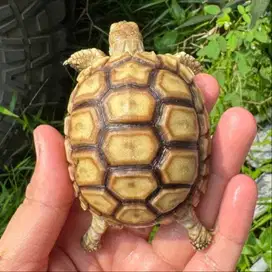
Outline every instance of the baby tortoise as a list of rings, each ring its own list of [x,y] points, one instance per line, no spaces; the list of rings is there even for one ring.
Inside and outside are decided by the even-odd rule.
[[[201,194],[205,193],[208,181],[210,149],[209,120],[201,92],[193,82],[193,77],[201,71],[201,65],[192,57],[183,52],[175,54],[158,54],[145,51],[141,34],[137,25],[133,22],[122,21],[111,25],[109,39],[109,57],[96,48],[87,49],[76,52],[63,64],[69,65],[80,72],[77,79],[77,84],[71,95],[68,106],[68,114],[65,120],[65,145],[70,175],[76,196],[79,198],[82,208],[92,213],[91,225],[81,242],[86,251],[94,251],[99,249],[101,237],[109,226],[125,226],[137,228],[169,223],[175,220],[187,229],[192,245],[198,250],[205,249],[211,242],[213,234],[200,223],[193,209],[198,205]]]

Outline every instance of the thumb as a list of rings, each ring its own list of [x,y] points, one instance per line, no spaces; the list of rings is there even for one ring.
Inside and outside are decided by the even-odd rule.
[[[0,271],[13,271],[17,270],[30,271],[46,270],[48,261],[48,257],[64,224],[73,200],[73,189],[68,175],[67,166],[64,149],[64,144],[62,136],[53,128],[49,126],[40,126],[35,130],[34,135],[37,160],[35,170],[30,183],[27,188],[24,202],[20,206],[15,213],[7,227],[0,241]]]

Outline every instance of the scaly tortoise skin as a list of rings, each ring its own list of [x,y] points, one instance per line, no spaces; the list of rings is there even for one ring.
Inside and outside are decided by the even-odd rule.
[[[80,71],[77,84],[71,95],[68,106],[68,114],[65,120],[65,145],[70,175],[76,195],[80,201],[82,208],[92,213],[92,225],[82,240],[82,246],[88,251],[98,250],[101,237],[109,225],[115,226],[142,227],[152,226],[159,223],[167,224],[175,220],[186,227],[193,246],[199,250],[208,246],[212,239],[211,232],[205,229],[198,220],[193,209],[198,204],[200,195],[205,192],[208,178],[210,149],[209,120],[201,92],[193,82],[193,78],[201,69],[200,64],[193,58],[185,53],[157,55],[153,52],[144,52],[141,35],[135,23],[122,21],[111,26],[110,35],[110,57],[97,49],[82,50],[73,54],[65,63]]]

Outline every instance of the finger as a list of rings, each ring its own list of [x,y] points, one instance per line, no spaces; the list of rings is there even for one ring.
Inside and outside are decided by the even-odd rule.
[[[204,95],[205,105],[208,112],[210,112],[215,104],[219,94],[219,85],[216,79],[212,76],[208,74],[201,73],[199,74],[198,74],[194,77],[194,81],[198,88],[202,91]]]
[[[66,219],[73,197],[72,187],[67,172],[67,165],[64,150],[63,138],[56,130],[49,126],[41,126],[36,129],[34,134],[37,157],[36,167],[30,183],[27,188],[25,199],[12,218],[0,242],[0,267],[7,271],[13,271],[19,269],[27,271],[32,270],[36,271],[42,268],[46,264],[48,255],[52,248]]]
[[[211,173],[207,191],[203,197],[198,209],[199,217],[206,227],[212,228],[216,219],[224,191],[228,181],[230,178],[239,173],[240,169],[244,162],[256,134],[256,122],[253,116],[249,112],[242,108],[235,107],[230,109],[223,114],[216,130],[212,143],[212,152],[211,156],[212,160],[211,167]]]
[[[244,175],[237,175],[231,180],[226,189],[223,200],[221,205],[214,238],[212,245],[205,251],[201,252],[197,252],[185,269],[185,271],[235,271],[235,267],[241,253],[244,244],[247,238],[252,221],[255,206],[257,198],[257,190],[255,182],[250,178]]]

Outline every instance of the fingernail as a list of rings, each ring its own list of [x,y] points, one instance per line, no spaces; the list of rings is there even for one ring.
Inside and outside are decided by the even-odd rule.
[[[39,134],[36,130],[36,128],[33,132],[34,143],[35,147],[36,157],[37,161],[39,159],[40,149]]]

